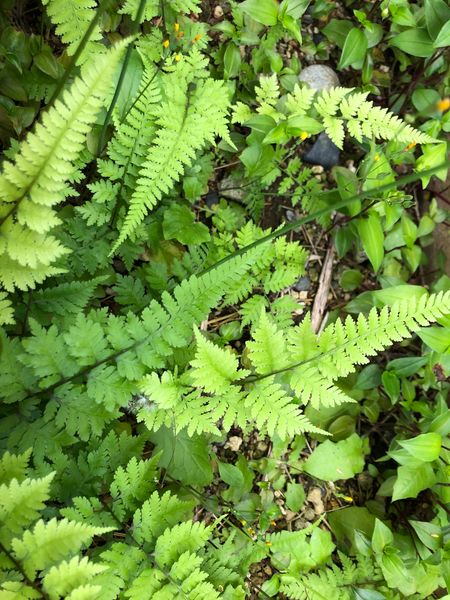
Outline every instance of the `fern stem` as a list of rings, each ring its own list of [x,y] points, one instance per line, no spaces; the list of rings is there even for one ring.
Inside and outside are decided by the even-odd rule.
[[[95,14],[88,27],[75,52],[71,58],[67,68],[59,81],[57,86],[53,94],[45,108],[46,109],[50,108],[58,97],[74,68],[79,57],[83,51],[91,36],[101,16],[105,10],[109,0],[103,0],[98,7]]]
[[[0,542],[0,551],[4,553],[9,560],[13,563],[18,572],[20,572],[28,586],[29,586],[35,590],[40,594],[43,599],[49,600],[49,597],[46,592],[39,588],[37,582],[31,580],[27,575],[22,565],[11,553],[3,544],[4,543]]]
[[[103,150],[104,144],[104,139],[106,134],[106,130],[109,124],[111,117],[119,96],[126,72],[131,55],[131,52],[133,47],[130,43],[127,48],[125,57],[122,66],[118,81],[113,98],[109,107],[101,130],[97,152],[99,156]],[[140,2],[136,16],[131,29],[131,35],[135,35],[138,31],[142,16],[145,8],[146,0],[140,0]]]
[[[303,217],[284,226],[246,246],[226,256],[209,267],[195,275],[200,276],[222,265],[236,257],[244,254],[248,251],[264,243],[287,233],[303,225],[340,208],[344,207],[358,199],[366,198],[373,190],[369,190],[366,192],[361,192],[332,206]],[[110,355],[92,365],[87,366],[73,375],[62,379],[45,388],[34,392],[32,390],[24,400],[34,397],[39,397],[56,389],[60,386],[75,380],[80,377],[88,375],[92,370],[101,365],[115,360],[124,354],[134,349],[147,342],[147,337],[119,351],[111,353]],[[439,166],[403,177],[393,182],[388,183],[377,188],[377,192],[383,192],[415,181],[424,176],[430,176],[443,169],[450,167],[450,161],[446,161]]]

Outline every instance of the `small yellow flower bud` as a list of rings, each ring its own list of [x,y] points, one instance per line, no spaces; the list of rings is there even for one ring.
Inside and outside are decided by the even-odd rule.
[[[175,57],[174,56],[176,62],[179,62],[180,61],[182,57],[181,54],[176,54]]]
[[[168,48],[169,47],[169,43],[170,43],[168,39],[167,39],[163,41],[163,44],[162,44],[164,48]]]
[[[178,32],[180,27],[179,23],[175,23],[174,26],[175,33],[176,32]]]
[[[350,496],[343,496],[343,499],[347,502],[353,502],[353,498]]]
[[[193,39],[193,43],[194,43],[200,40],[202,36],[200,35],[202,34],[196,34]]]
[[[306,132],[302,132],[300,135],[300,139],[303,141],[309,137],[309,134]]]
[[[270,547],[272,544],[272,542],[268,540],[265,542],[265,545]]]
[[[241,523],[244,527],[247,523],[247,521],[245,520],[241,520]]]
[[[374,161],[377,162],[380,160],[380,155],[378,154],[377,153],[374,157]]]
[[[437,102],[437,109],[442,112],[445,112],[450,109],[450,98],[448,97],[446,97]]]

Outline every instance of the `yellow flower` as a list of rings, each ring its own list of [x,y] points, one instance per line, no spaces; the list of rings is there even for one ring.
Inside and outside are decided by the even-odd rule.
[[[442,112],[445,112],[450,109],[450,98],[448,97],[446,97],[437,102],[437,109]]]
[[[200,35],[202,34],[196,34],[193,39],[193,43],[194,43],[200,40],[202,36]]]
[[[169,43],[170,43],[168,39],[167,39],[163,41],[163,44],[162,44],[164,48],[168,48],[169,47]]]
[[[374,157],[374,161],[376,162],[380,160],[380,155],[378,154],[377,153]]]
[[[174,56],[176,62],[179,62],[180,61],[182,57],[181,54],[176,54],[175,57]]]
[[[300,135],[300,139],[303,141],[309,137],[309,134],[306,132],[302,132]]]
[[[266,542],[265,540],[265,545],[267,546],[271,546],[272,544],[272,542],[268,540]]]
[[[175,23],[174,26],[175,33],[176,32],[178,32],[180,27],[179,23]]]
[[[406,146],[405,151],[408,151],[412,149],[416,146],[417,143],[414,141],[410,143]]]
[[[350,496],[343,496],[343,499],[347,502],[353,502],[353,498]]]

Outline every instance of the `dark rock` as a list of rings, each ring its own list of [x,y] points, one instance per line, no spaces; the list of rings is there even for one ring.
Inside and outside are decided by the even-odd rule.
[[[210,208],[214,205],[219,203],[219,197],[216,191],[212,190],[209,190],[205,197],[205,203],[208,208]]]
[[[326,169],[330,169],[339,163],[340,153],[338,148],[330,139],[326,133],[321,132],[313,146],[303,155],[303,161],[315,165],[321,165]]]
[[[311,283],[310,279],[308,277],[304,276],[299,278],[297,282],[293,285],[293,289],[298,292],[307,291],[309,290]]]

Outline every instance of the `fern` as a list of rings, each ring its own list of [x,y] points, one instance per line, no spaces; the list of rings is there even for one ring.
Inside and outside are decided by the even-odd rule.
[[[384,580],[380,570],[369,556],[357,555],[355,562],[339,552],[339,557],[342,564],[342,569],[335,565],[321,569],[316,572],[305,575],[281,575],[279,591],[292,600],[323,600],[327,598],[331,600],[353,600],[356,593],[362,597],[366,594],[370,597],[371,590],[379,588],[383,590],[383,598],[394,598],[385,587]],[[384,594],[388,592],[388,597]]]
[[[67,52],[69,56],[73,55],[77,49],[91,22],[94,18],[97,8],[97,2],[94,0],[43,0],[43,4],[47,7],[47,13],[51,20],[56,26],[56,33],[61,36],[63,43],[67,44]],[[94,28],[86,45],[78,59],[80,65],[93,56],[98,56],[102,50],[101,44],[97,43],[102,37],[100,28],[97,24]]]
[[[70,89],[64,92],[62,100],[57,102],[43,117],[42,122],[37,124],[35,131],[27,136],[13,162],[5,162],[3,172],[0,176],[0,228],[2,239],[0,246],[1,259],[0,280],[6,289],[11,291],[16,287],[23,290],[42,282],[46,277],[60,273],[62,269],[51,264],[68,252],[58,240],[48,232],[60,222],[53,208],[72,192],[66,183],[73,171],[73,164],[83,147],[86,136],[111,87],[112,75],[124,49],[124,43],[120,43],[116,48],[99,57],[83,71],[82,76],[74,81]]]
[[[156,114],[156,123],[159,128],[154,140],[140,169],[134,192],[131,197],[129,209],[118,239],[112,250],[113,253],[124,240],[132,234],[147,214],[180,177],[186,167],[191,165],[197,153],[208,142],[212,143],[217,135],[225,139],[232,145],[226,126],[226,118],[229,101],[227,92],[223,82],[215,81],[209,78],[192,81],[192,67],[188,64],[184,65],[180,62],[173,72],[165,78],[163,99]],[[194,54],[193,60],[198,62],[199,57]]]
[[[98,160],[99,173],[105,178],[89,185],[89,189],[93,192],[93,202],[89,202],[77,209],[89,225],[102,225],[110,220],[112,210],[117,210],[116,204],[125,198],[128,202],[134,190],[137,179],[148,148],[154,136],[156,129],[155,123],[157,107],[161,100],[159,77],[153,67],[147,67],[144,72],[137,96],[124,121],[116,123],[116,131],[108,145],[107,152],[109,160]]]
[[[244,429],[255,427],[271,435],[277,434],[284,440],[304,431],[325,433],[313,426],[299,410],[298,401],[304,405],[310,403],[315,408],[354,401],[336,385],[336,380],[355,371],[357,365],[367,363],[370,357],[394,342],[410,337],[412,333],[434,321],[450,311],[450,292],[400,302],[382,310],[372,309],[367,318],[361,315],[356,322],[349,316],[345,322],[337,321],[318,335],[312,331],[309,314],[300,325],[282,330],[263,312],[253,329],[253,340],[247,343],[247,360],[251,361],[255,373],[248,375],[248,370],[239,369],[238,358],[227,350],[218,347],[197,333],[197,352],[185,374],[178,376],[166,371],[160,378],[155,374],[146,377],[141,385],[144,395],[138,411],[138,418],[144,421],[149,429],[157,430],[163,425],[180,430],[186,428],[189,435],[208,432],[218,434],[217,422],[221,419],[223,429],[227,431],[236,423]]]

